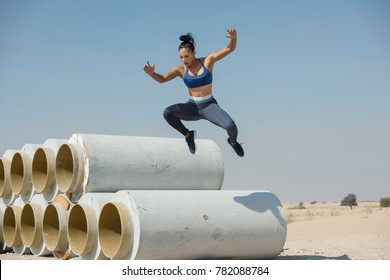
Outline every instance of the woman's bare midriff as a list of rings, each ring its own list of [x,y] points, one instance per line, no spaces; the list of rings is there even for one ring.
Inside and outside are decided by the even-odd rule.
[[[194,88],[189,88],[189,94],[194,97],[204,97],[210,95],[212,92],[212,84],[208,84],[210,85],[205,85],[200,87]]]

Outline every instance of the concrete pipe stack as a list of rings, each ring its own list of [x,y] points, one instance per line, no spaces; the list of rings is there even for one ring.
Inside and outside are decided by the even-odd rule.
[[[33,254],[38,256],[53,255],[59,259],[77,258],[89,260],[102,259],[272,259],[282,251],[287,235],[285,214],[281,203],[272,192],[260,190],[221,190],[223,184],[224,168],[221,152],[214,141],[203,139],[197,140],[197,153],[190,154],[184,139],[84,134],[73,134],[67,139],[47,139],[42,145],[26,144],[19,150],[7,150],[0,159],[0,214],[1,230],[0,234],[1,252],[13,251],[18,254]]]

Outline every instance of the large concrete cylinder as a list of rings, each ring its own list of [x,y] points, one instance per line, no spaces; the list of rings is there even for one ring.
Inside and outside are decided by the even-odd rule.
[[[112,197],[114,193],[87,193],[82,196],[78,203],[72,207],[69,214],[68,231],[68,235],[70,247],[75,255],[78,255],[80,259],[88,260],[107,259],[101,251],[100,243],[98,241],[98,221],[101,209]]]
[[[4,237],[3,234],[3,223],[4,213],[7,207],[8,206],[1,201],[0,202],[0,253],[2,253],[7,252],[12,250],[12,248],[7,246],[5,243]]]
[[[43,235],[44,239],[47,249],[51,251],[56,258],[61,259],[67,259],[73,256],[73,255],[69,247],[67,228],[69,212],[70,209],[73,204],[70,201],[65,194],[59,194],[53,201],[53,202],[46,207],[43,218]]]
[[[103,207],[99,219],[99,238],[101,247],[104,254],[111,259],[271,259],[275,257],[282,251],[286,238],[286,221],[282,205],[278,199],[273,193],[266,191],[239,191],[228,190],[224,191],[120,191],[115,194],[110,202]]]
[[[61,146],[57,154],[56,163],[56,180],[61,191],[72,194],[71,200],[76,201],[86,192],[114,192],[120,190],[145,189],[209,189],[220,190],[223,181],[224,169],[221,153],[216,143],[210,140],[196,140],[197,146],[196,154],[190,153],[184,139],[102,135],[74,134],[67,143]]]
[[[23,202],[26,203],[30,201],[32,197],[35,193],[32,183],[32,161],[35,151],[41,146],[37,144],[25,144],[20,151],[15,153],[12,159],[10,172],[11,176],[10,178],[11,182],[11,187],[14,193],[20,196]]]
[[[32,181],[36,192],[42,194],[46,201],[51,202],[60,192],[57,185],[55,178],[55,171],[56,157],[59,147],[68,141],[65,139],[47,139],[40,148],[37,149],[34,154],[32,164]]]
[[[19,196],[17,197],[12,205],[7,206],[4,213],[3,222],[3,235],[5,243],[8,247],[12,247],[13,251],[18,254],[24,254],[30,252],[29,248],[23,244],[20,233],[21,221],[21,214],[24,203]]]
[[[13,203],[17,196],[13,191],[11,187],[11,182],[10,175],[11,161],[13,157],[16,152],[20,152],[17,150],[6,150],[3,155],[0,159],[0,191],[1,201],[6,205],[10,205]]]
[[[21,229],[20,229],[22,241],[24,245],[30,248],[31,252],[35,255],[39,256],[52,255],[51,251],[47,249],[44,241],[42,229],[44,211],[45,211],[48,204],[42,195],[43,194],[35,194],[32,198],[30,202],[24,205],[22,210],[21,217]]]

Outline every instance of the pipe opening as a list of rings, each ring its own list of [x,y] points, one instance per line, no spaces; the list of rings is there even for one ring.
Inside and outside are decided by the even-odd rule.
[[[98,234],[102,251],[105,256],[109,258],[116,257],[122,246],[123,239],[122,232],[123,234],[121,214],[119,209],[112,203],[107,203],[102,209],[100,214],[98,228]]]
[[[7,207],[4,213],[3,220],[3,237],[6,245],[10,247],[14,246],[18,246],[20,244],[15,244],[17,237],[17,222],[16,213],[15,213],[13,208],[11,207]]]
[[[54,205],[50,204],[51,205],[48,205],[45,211],[43,221],[43,234],[46,245],[49,250],[55,250],[52,248],[56,248],[60,238],[60,221],[58,213],[56,208]]]
[[[80,255],[84,253],[86,249],[89,235],[89,232],[87,215],[81,205],[74,205],[71,210],[69,216],[68,230],[69,240],[72,250],[76,255]]]
[[[15,153],[12,159],[11,164],[10,172],[11,186],[12,189],[15,194],[20,194],[23,188],[24,178],[25,173],[24,172],[24,166],[23,159],[20,153]]]
[[[23,208],[21,216],[21,237],[23,242],[25,246],[29,247],[34,244],[33,243],[37,233],[36,224],[36,220],[33,207],[29,204],[26,204]]]
[[[5,193],[6,189],[5,185],[6,183],[6,169],[5,165],[2,158],[1,160],[0,158],[0,197],[3,197],[7,195]]]
[[[56,161],[56,178],[59,189],[63,192],[67,192],[72,186],[72,183],[74,179],[74,170],[75,166],[74,163],[74,159],[72,151],[69,145],[63,144],[59,149],[57,154]]]
[[[49,173],[48,162],[45,151],[41,148],[38,148],[35,153],[34,156],[32,164],[32,179],[34,186],[34,187],[38,193],[42,193],[50,182],[48,182],[49,178]]]

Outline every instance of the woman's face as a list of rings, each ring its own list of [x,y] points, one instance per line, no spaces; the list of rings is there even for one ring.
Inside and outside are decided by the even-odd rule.
[[[183,48],[179,49],[179,55],[180,59],[182,62],[186,67],[191,67],[195,60],[195,51],[191,51],[190,49],[186,48]]]

